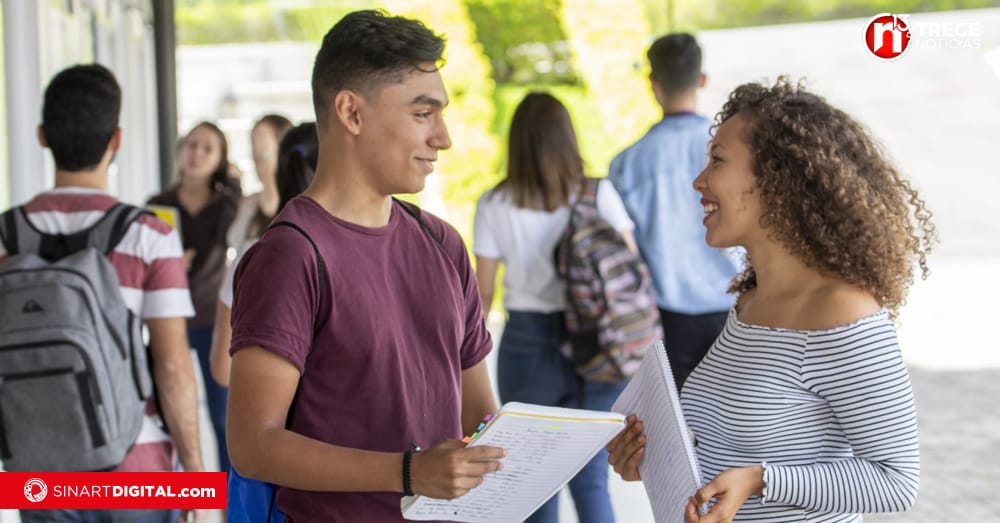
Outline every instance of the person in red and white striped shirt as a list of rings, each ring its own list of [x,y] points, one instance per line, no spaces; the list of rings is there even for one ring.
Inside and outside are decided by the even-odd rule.
[[[115,471],[173,472],[177,456],[184,471],[201,471],[203,467],[199,444],[197,391],[191,354],[186,339],[185,318],[193,315],[181,245],[177,232],[164,222],[150,215],[142,215],[132,224],[109,258],[117,272],[124,300],[129,309],[143,319],[149,330],[149,347],[153,378],[163,412],[158,412],[151,399],[138,440]],[[76,65],[62,71],[51,82],[45,92],[42,122],[38,129],[39,141],[52,152],[56,167],[55,188],[38,195],[24,205],[30,224],[43,233],[71,234],[94,225],[119,200],[106,192],[108,167],[121,143],[121,130],[118,126],[121,101],[120,88],[112,73],[101,65]],[[22,521],[82,521],[93,514],[83,514],[79,511],[22,511]],[[136,521],[165,523],[177,517],[170,511],[135,511]],[[98,511],[99,515],[86,521],[112,521],[109,511]],[[169,435],[161,429],[160,417],[169,429]],[[0,262],[6,257],[6,251],[0,245]]]

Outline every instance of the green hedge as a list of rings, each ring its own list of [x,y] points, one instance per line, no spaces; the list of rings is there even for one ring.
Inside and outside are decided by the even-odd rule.
[[[207,44],[263,42],[288,40],[295,41],[319,41],[335,22],[351,11],[374,7],[376,2],[368,0],[357,0],[330,2],[321,5],[280,8],[272,7],[266,2],[250,0],[206,1],[179,4],[175,10],[178,45],[203,45]]]
[[[654,34],[680,30],[687,31],[820,21],[850,18],[870,17],[882,12],[901,13],[914,13],[990,7],[1000,6],[1000,0],[841,0],[833,2],[826,0],[642,0],[646,17]]]

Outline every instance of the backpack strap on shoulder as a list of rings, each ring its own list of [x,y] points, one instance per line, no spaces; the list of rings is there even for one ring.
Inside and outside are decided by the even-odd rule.
[[[437,233],[430,228],[422,218],[422,213],[420,208],[414,204],[393,197],[394,201],[398,202],[405,212],[417,220],[423,230],[433,238],[442,248],[444,247],[443,240]]]
[[[577,198],[570,205],[569,227],[573,227],[574,223],[574,218],[579,219],[583,217],[597,214],[597,195],[600,179],[584,176],[582,182],[577,190]]]
[[[35,253],[41,254],[47,246],[65,243],[57,241],[61,235],[45,234],[34,227],[29,220],[24,206],[17,206],[3,214],[3,221],[5,241],[5,246],[10,254]]]
[[[153,214],[144,209],[119,202],[109,209],[101,219],[87,231],[87,242],[88,246],[98,249],[106,255],[110,254],[122,240],[132,223],[142,214]]]
[[[0,240],[9,257],[20,253],[17,217],[19,207],[14,207],[0,214]]]
[[[317,245],[307,232],[298,225],[291,222],[282,220],[271,224],[268,228],[268,230],[280,227],[287,227],[294,230],[304,237],[310,244],[313,249],[317,266],[317,278],[319,303],[318,304],[318,311],[322,311],[325,305],[326,295],[324,284],[327,279],[326,267],[326,263],[319,250]],[[286,416],[285,428],[290,431],[294,413],[300,396],[301,388],[301,377]],[[272,510],[273,510],[277,488],[275,488],[272,494],[268,509],[266,522],[270,522]],[[321,323],[321,318],[319,313],[314,318],[313,326],[314,330],[314,334],[318,333]]]
[[[597,205],[597,193],[599,188],[600,178],[585,177],[581,189],[581,194],[579,202],[584,205],[594,208],[596,211]]]
[[[318,304],[318,310],[323,310],[326,300],[325,286],[324,285],[327,279],[326,270],[326,264],[314,240],[298,225],[285,220],[272,223],[268,228],[269,230],[279,227],[287,227],[296,231],[308,241],[312,247],[314,252],[317,269],[317,279],[319,303]],[[321,322],[319,314],[317,314],[313,321],[314,332],[318,332]]]
[[[143,209],[122,203],[118,203],[113,206],[90,228],[70,234],[50,234],[39,231],[30,222],[23,206],[11,209],[2,215],[2,235],[5,248],[11,254],[34,252],[46,260],[54,261],[89,247],[96,248],[106,255],[110,254],[124,236],[132,222],[140,215],[148,212]]]

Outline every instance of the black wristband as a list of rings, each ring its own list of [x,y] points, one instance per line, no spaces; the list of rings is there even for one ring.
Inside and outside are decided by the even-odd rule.
[[[402,466],[402,487],[404,496],[414,496],[411,485],[411,462],[413,454],[413,451],[408,450],[403,453]]]

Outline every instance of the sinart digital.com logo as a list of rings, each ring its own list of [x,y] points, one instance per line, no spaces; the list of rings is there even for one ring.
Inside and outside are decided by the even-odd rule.
[[[47,484],[42,480],[38,478],[31,478],[26,481],[23,490],[25,496],[27,500],[35,503],[43,501],[46,497],[48,492]]]
[[[908,19],[909,15],[896,15],[888,13],[883,13],[871,18],[865,28],[864,41],[867,49],[875,58],[885,61],[893,61],[902,57],[910,47],[911,36],[910,25]]]

